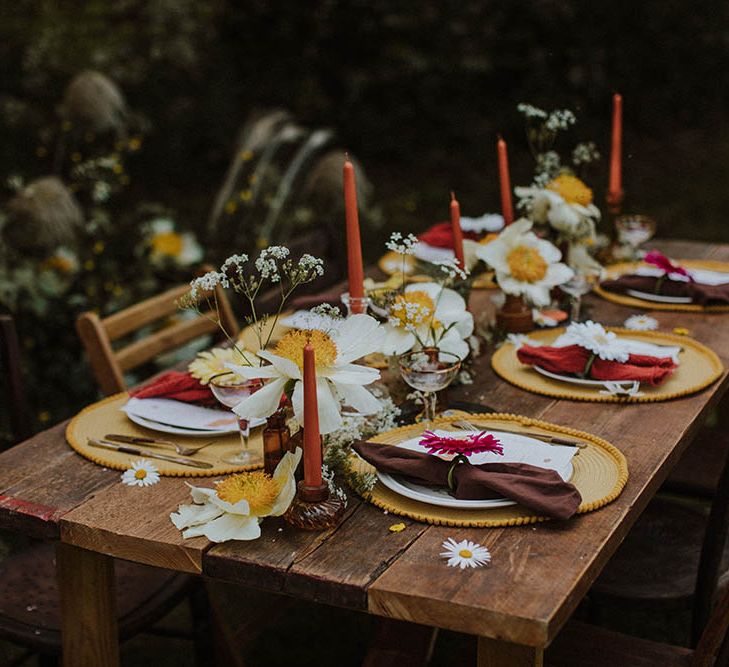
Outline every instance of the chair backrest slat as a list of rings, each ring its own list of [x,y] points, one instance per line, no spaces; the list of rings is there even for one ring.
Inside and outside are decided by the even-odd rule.
[[[720,652],[727,648],[726,637],[729,626],[729,587],[724,589],[717,602],[692,657],[691,667],[717,667],[725,665],[726,661],[718,662],[717,658]]]
[[[106,332],[110,340],[114,341],[162,318],[174,314],[178,309],[176,301],[189,291],[189,286],[182,285],[150,298],[109,316],[103,320]]]
[[[194,318],[174,323],[116,350],[111,343],[178,311],[177,301],[190,290],[188,285],[182,285],[129,307],[102,320],[93,311],[80,314],[76,323],[77,331],[82,341],[99,388],[106,395],[127,390],[123,373],[138,367],[165,352],[175,349],[199,336],[218,331],[213,312],[203,313]],[[223,289],[219,285],[211,297],[217,304],[221,324],[230,337],[236,336],[239,330],[233,311]]]

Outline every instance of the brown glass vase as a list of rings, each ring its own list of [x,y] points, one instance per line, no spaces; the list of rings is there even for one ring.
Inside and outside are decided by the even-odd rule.
[[[526,333],[534,330],[534,322],[531,308],[525,302],[523,296],[507,294],[504,305],[496,312],[496,323],[498,328],[507,333]]]
[[[289,450],[289,444],[291,437],[291,433],[286,421],[286,413],[284,408],[280,408],[267,418],[267,423],[262,433],[264,456],[264,468],[265,472],[272,475],[276,467],[281,460],[285,452]]]

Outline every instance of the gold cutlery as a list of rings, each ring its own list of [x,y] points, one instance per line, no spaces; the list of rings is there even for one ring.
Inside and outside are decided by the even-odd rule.
[[[89,438],[87,443],[91,446],[149,458],[152,458],[175,463],[192,467],[208,469],[213,467],[213,464],[207,462],[190,459],[177,456],[173,456],[150,450],[137,448],[126,445],[118,444],[108,441]]]
[[[129,444],[173,447],[178,454],[184,456],[191,456],[203,449],[216,442],[215,439],[198,446],[184,446],[172,441],[138,436],[131,436],[119,434],[107,434],[103,437],[107,440],[118,443]]]
[[[505,433],[523,436],[536,439],[551,445],[562,446],[570,446],[582,449],[588,447],[585,443],[556,436],[534,432],[485,427],[478,427],[474,425],[466,420],[453,421],[453,425],[462,430],[488,431],[498,433]]]

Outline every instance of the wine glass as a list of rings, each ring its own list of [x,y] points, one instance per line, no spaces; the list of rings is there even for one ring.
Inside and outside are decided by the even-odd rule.
[[[559,286],[561,290],[570,296],[570,320],[573,322],[579,322],[581,309],[582,297],[590,292],[600,280],[601,272],[596,269],[575,269],[573,277],[568,281]]]
[[[618,243],[623,246],[628,246],[631,251],[631,257],[634,261],[639,258],[638,248],[653,237],[655,233],[657,225],[656,221],[648,216],[636,214],[618,216],[614,221]]]
[[[461,367],[461,360],[457,355],[439,350],[438,348],[431,347],[420,350],[407,352],[397,357],[401,376],[409,386],[423,393],[424,408],[422,420],[431,421],[435,420],[437,396],[436,392],[445,388],[453,381]]]
[[[256,379],[239,380],[235,374],[231,372],[216,375],[211,378],[209,386],[216,399],[224,406],[231,409],[263,386],[263,380]],[[250,425],[248,420],[236,416],[242,446],[242,450],[221,459],[226,463],[234,465],[245,465],[262,464],[263,460],[261,454],[249,450]]]

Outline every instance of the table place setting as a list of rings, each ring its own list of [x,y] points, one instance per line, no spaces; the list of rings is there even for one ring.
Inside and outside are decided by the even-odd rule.
[[[618,304],[635,307],[690,312],[729,312],[729,263],[707,260],[672,260],[657,251],[649,251],[641,261],[615,264],[606,268],[606,277],[595,289],[595,293],[608,300]]]
[[[525,335],[513,335],[492,355],[492,367],[499,376],[525,390],[561,398],[592,401],[647,402],[667,400],[699,391],[715,381],[723,371],[723,365],[715,353],[693,339],[656,331],[612,328],[589,321],[584,323],[572,323],[568,327]]]

